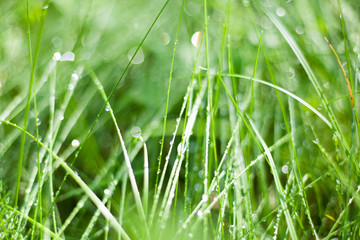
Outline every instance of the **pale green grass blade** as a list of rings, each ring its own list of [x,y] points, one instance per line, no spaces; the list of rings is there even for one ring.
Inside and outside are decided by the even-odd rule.
[[[287,225],[292,239],[298,239],[296,233],[294,225],[291,218],[290,212],[287,205],[286,200],[287,199],[280,181],[275,164],[270,151],[268,147],[262,138],[260,134],[255,126],[252,122],[253,121],[249,120],[252,127],[255,133],[263,147],[272,172],[272,174],[274,178],[276,188],[279,195],[280,200],[282,208],[282,211],[284,211],[284,213]]]

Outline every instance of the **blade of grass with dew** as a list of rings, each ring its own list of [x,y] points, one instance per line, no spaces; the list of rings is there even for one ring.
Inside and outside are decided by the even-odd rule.
[[[251,120],[249,120],[252,127],[254,131],[261,143],[264,149],[274,178],[276,188],[279,194],[281,205],[284,212],[287,225],[289,229],[290,235],[292,239],[297,239],[297,237],[295,229],[292,221],[291,218],[289,210],[287,206],[286,200],[286,196],[284,192],[281,184],[280,179],[277,173],[276,167],[271,154],[268,147],[262,138],[254,124]]]
[[[300,193],[301,202],[303,203],[305,209],[305,213],[307,216],[313,235],[315,239],[319,239],[318,235],[315,229],[313,221],[311,217],[309,205],[307,199],[306,191],[304,189],[300,167],[300,164],[297,155],[296,151],[297,147],[295,136],[297,136],[296,132],[295,113],[293,102],[293,99],[289,98],[289,103],[290,123],[291,131],[289,135],[291,136],[290,139],[290,146],[292,154],[292,163],[294,171],[295,179],[299,189]]]
[[[226,13],[224,18],[222,32],[222,38],[220,50],[220,56],[218,68],[218,75],[222,70],[223,64],[226,51],[227,36],[229,35],[229,25],[231,2],[227,1]],[[225,209],[226,195],[225,198],[219,201],[219,209],[223,209],[220,211],[218,224],[217,229],[217,237],[220,237],[219,232],[221,233],[221,237],[225,239],[224,227],[222,223],[224,222],[224,213]],[[211,125],[212,133],[211,131],[212,141],[212,146],[214,150],[215,172],[219,169],[220,164],[218,162],[217,157],[215,133],[216,126],[215,125],[215,121],[211,121]],[[219,103],[221,88],[220,86],[221,82],[216,75],[216,90],[214,100],[214,105],[213,107],[214,115],[216,115]],[[217,176],[217,195],[220,193],[220,182]]]
[[[149,198],[148,200],[149,192],[149,165],[148,152],[147,148],[146,143],[142,137],[141,135],[139,138],[142,143],[143,143],[144,159],[144,170],[143,191],[143,195],[142,199],[145,215],[146,217],[148,214],[148,204]]]
[[[55,85],[56,77],[56,70],[54,71],[54,75],[50,80],[50,85],[49,93],[50,91],[49,108],[50,106],[49,113],[50,111],[49,118],[49,149],[53,152],[54,142],[52,138],[54,130],[54,123],[55,105],[56,83]],[[49,155],[49,180],[50,200],[51,204],[55,204],[54,199],[53,178],[53,160],[51,155]],[[55,208],[52,208],[51,214],[52,216],[52,221],[55,234],[57,234],[57,228],[56,219]],[[41,191],[39,191],[39,194],[41,194]],[[39,170],[41,173],[40,169]]]
[[[170,97],[171,85],[173,75],[173,71],[175,59],[175,56],[178,40],[180,29],[182,16],[184,8],[185,0],[182,0],[181,8],[180,10],[177,27],[172,56],[170,70],[168,81],[168,85],[166,101],[163,125],[163,131],[161,139],[160,151],[158,159],[157,173],[155,185],[155,194],[154,192],[155,196],[158,190],[162,191],[160,190],[162,189],[158,189],[158,185],[160,170],[163,151],[164,143],[166,128],[166,124],[168,112],[169,101]]]
[[[111,213],[101,201],[95,194],[87,185],[69,166],[59,157],[46,146],[32,135],[24,130],[24,129],[20,127],[15,124],[8,121],[0,120],[3,123],[19,130],[26,133],[26,135],[30,137],[31,139],[40,144],[41,147],[45,148],[48,153],[52,155],[55,160],[59,161],[60,164],[70,175],[78,184],[84,191],[89,197],[95,205],[101,212],[106,219],[109,219],[110,223],[117,231],[121,232],[122,236],[126,239],[130,239],[129,237]]]
[[[212,128],[214,123],[213,106],[213,82],[210,76],[210,63],[209,42],[208,27],[207,0],[203,0],[204,22],[204,29],[205,49],[206,67],[207,71],[206,72],[207,84],[208,94],[207,98],[206,117],[206,125],[205,148],[205,155],[204,170],[203,168],[204,174],[204,198],[208,202],[209,195],[208,188],[207,184],[208,180],[209,163],[209,154],[210,148],[209,150],[210,140],[210,124]],[[203,222],[204,224],[204,236],[203,234],[204,239],[208,239],[208,222],[209,220],[207,215],[206,218]],[[216,155],[216,141],[211,141],[214,145],[215,157]]]
[[[136,203],[137,210],[139,215],[142,219],[145,227],[146,233],[147,238],[150,238],[150,234],[149,229],[147,223],[145,214],[140,195],[135,176],[132,168],[130,159],[119,127],[113,111],[111,106],[109,102],[103,87],[100,81],[97,77],[95,73],[88,64],[84,64],[90,76],[101,95],[104,100],[109,108],[109,112],[111,116],[113,122],[121,145],[128,173],[132,189]]]

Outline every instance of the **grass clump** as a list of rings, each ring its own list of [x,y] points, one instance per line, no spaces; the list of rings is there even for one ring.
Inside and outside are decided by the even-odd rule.
[[[0,99],[0,209],[1,239],[273,239],[355,239],[359,237],[359,118],[358,114],[359,50],[359,4],[352,1],[331,1],[325,4],[319,1],[210,1],[170,0],[154,2],[136,1],[53,1],[27,0],[23,2],[4,1],[0,3],[0,14],[3,24],[0,33]]]

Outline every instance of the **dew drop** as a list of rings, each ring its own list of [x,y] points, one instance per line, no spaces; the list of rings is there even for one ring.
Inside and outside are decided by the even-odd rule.
[[[41,125],[41,121],[38,117],[36,122],[37,126],[40,126]]]
[[[179,143],[178,148],[177,146],[177,150],[178,154],[181,154],[185,151],[186,147],[184,143]]]
[[[288,174],[289,173],[288,164],[287,166],[286,164],[282,166],[282,169],[281,169],[284,174]]]
[[[59,47],[60,46],[62,42],[61,38],[57,37],[54,37],[51,41],[53,42],[51,43],[55,46],[53,47]]]
[[[53,60],[58,61],[61,59],[61,54],[59,52],[55,52],[53,56]]]
[[[197,32],[195,32],[192,36],[191,41],[194,47],[195,46],[196,48],[199,47],[201,36],[201,32],[199,31]]]
[[[276,9],[276,14],[280,17],[281,17],[285,16],[286,12],[285,9],[284,9],[280,7]]]
[[[73,73],[71,76],[71,78],[75,81],[77,81],[79,79],[79,75],[77,73]]]
[[[111,108],[107,105],[105,108],[105,110],[107,113],[110,109]]]
[[[313,139],[313,143],[318,144],[319,144],[319,139],[317,137],[314,141]]]
[[[137,127],[133,127],[131,130],[131,134],[134,138],[138,138],[140,137],[142,132],[140,128],[136,126]]]
[[[170,42],[170,35],[168,33],[164,32],[162,36],[163,40],[163,44],[166,45],[168,45]]]
[[[71,83],[69,83],[68,86],[68,90],[70,91],[74,90],[74,85]]]
[[[202,217],[203,216],[203,212],[200,210],[196,212],[197,216]]]
[[[80,143],[79,140],[75,139],[74,140],[73,139],[71,143],[72,147],[76,147],[74,148],[79,147]]]
[[[135,64],[141,64],[144,60],[144,54],[141,48],[140,47],[134,58],[133,57],[135,53],[137,48],[138,47],[133,47],[135,48],[131,48],[128,53],[128,59],[131,60],[133,58],[132,62],[130,63]]]
[[[75,59],[75,54],[72,52],[66,52],[61,56],[60,61],[74,61]]]
[[[297,26],[296,28],[296,32],[299,36],[300,35],[304,34],[304,28],[301,26]]]
[[[106,195],[110,194],[110,190],[109,189],[105,189],[104,192],[105,196]]]

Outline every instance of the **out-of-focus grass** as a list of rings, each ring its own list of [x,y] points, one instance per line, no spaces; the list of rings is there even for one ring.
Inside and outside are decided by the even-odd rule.
[[[296,238],[308,239],[355,238],[359,236],[359,123],[356,115],[358,110],[359,52],[359,18],[360,4],[354,1],[221,1],[88,1],[1,1],[0,6],[0,177],[0,239],[18,238],[115,239],[125,238],[138,239],[196,239],[219,238],[223,239]],[[352,105],[348,87],[341,68],[325,37],[329,40],[347,75],[354,100]],[[58,61],[53,58],[56,53],[75,53],[74,61]],[[33,88],[29,90],[32,66],[35,66]],[[199,46],[193,46],[191,39],[196,32],[201,32],[195,40]],[[27,137],[22,145],[22,134]],[[28,122],[25,114],[29,107]]]

